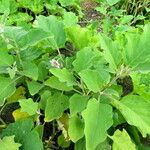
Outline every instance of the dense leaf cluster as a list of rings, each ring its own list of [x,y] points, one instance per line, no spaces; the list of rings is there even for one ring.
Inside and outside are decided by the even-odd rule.
[[[82,12],[81,6],[86,1],[68,0],[54,0],[50,1],[46,0],[0,0],[0,102],[0,150],[38,150],[63,149],[88,150],[124,150],[129,149],[133,150],[140,149],[147,149],[146,144],[142,144],[142,139],[148,137],[150,133],[150,41],[150,23],[147,16],[126,14],[122,9],[117,9],[122,2],[118,0],[100,0],[90,1],[91,4],[95,3],[95,11],[101,16],[101,20],[88,18]],[[82,27],[80,26],[85,20],[86,26]],[[147,13],[149,4],[146,3]]]

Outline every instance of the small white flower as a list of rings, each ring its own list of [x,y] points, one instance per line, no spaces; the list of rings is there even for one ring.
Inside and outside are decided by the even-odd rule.
[[[58,61],[58,60],[53,59],[49,61],[51,62],[50,63],[52,67],[59,68],[61,67],[61,65]]]

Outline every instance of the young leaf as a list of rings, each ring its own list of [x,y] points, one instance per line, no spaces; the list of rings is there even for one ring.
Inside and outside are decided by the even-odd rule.
[[[94,54],[91,48],[85,48],[77,52],[77,55],[75,61],[73,63],[74,69],[77,73],[83,70],[88,69],[93,65],[93,62]]]
[[[55,93],[55,94],[49,97],[47,101],[45,112],[45,121],[48,122],[52,121],[52,120],[60,118],[64,111],[65,110],[67,109],[69,105],[69,101],[68,97],[60,93]]]
[[[2,132],[2,137],[7,136],[15,135],[15,141],[21,143],[22,140],[23,142],[23,140],[25,136],[25,135],[29,133],[33,127],[33,121],[30,119],[25,119],[23,120],[19,120],[14,123],[9,124],[6,129],[5,128]]]
[[[88,47],[92,36],[89,30],[85,28],[81,28],[80,26],[72,26],[66,29],[68,36],[69,39],[73,44],[77,50],[80,50],[86,47]]]
[[[54,76],[50,77],[50,78],[46,80],[44,84],[52,88],[59,90],[65,91],[69,91],[73,90],[73,87],[71,86],[67,86],[67,84],[63,82],[60,82],[58,78]]]
[[[12,56],[7,53],[9,52],[1,50],[0,51],[0,67],[3,67],[1,66],[6,67],[11,66],[14,62],[14,60]]]
[[[19,147],[22,145],[20,143],[16,143],[14,140],[14,137],[16,136],[6,136],[2,139],[0,139],[0,150],[10,150],[10,146],[11,148],[11,150],[19,150]]]
[[[39,135],[37,131],[34,130],[24,136],[22,147],[22,149],[27,150],[44,150],[42,141],[39,137]]]
[[[103,74],[99,74],[101,73],[95,70],[86,69],[86,70],[81,71],[79,74],[84,83],[85,83],[89,90],[95,92],[95,93],[100,91],[102,88],[108,81],[105,81],[102,75]]]
[[[86,140],[86,150],[95,150],[95,149],[99,143],[103,142],[106,139],[107,135],[107,131],[111,126],[113,124],[112,113],[112,108],[111,106],[107,104],[103,104],[99,102],[95,99],[94,98],[90,100],[89,101],[87,107],[83,112],[82,114],[85,122],[85,127],[84,131]]]
[[[34,102],[33,101],[30,97],[29,99],[25,99],[19,100],[19,103],[21,107],[21,112],[26,112],[30,115],[32,115],[36,114],[38,107],[38,103]]]
[[[149,52],[150,43],[148,39],[150,39],[150,24],[146,24],[148,25],[145,25],[144,30],[142,34],[142,35],[135,33],[137,34],[133,33],[127,33],[126,35],[127,39],[127,43],[125,48],[125,52],[126,58],[125,63],[131,67],[133,67],[136,71],[136,67],[140,70],[142,70],[144,66],[143,64],[147,62],[150,62],[150,50]]]
[[[3,105],[3,104],[5,100],[5,98],[10,97],[15,91],[16,90],[15,85],[15,81],[10,79],[10,78],[0,76],[0,86],[1,84],[0,89],[0,106]]]
[[[73,75],[70,71],[65,68],[61,69],[56,68],[52,68],[51,70],[50,68],[50,72],[60,80],[60,82],[66,82],[67,86],[73,86],[75,83],[75,79]]]
[[[39,92],[43,87],[43,85],[33,80],[31,82],[27,81],[28,88],[30,93],[32,96]]]
[[[69,126],[68,133],[71,140],[75,143],[84,136],[84,123],[82,119],[81,121],[81,117],[80,119],[77,115],[73,116],[69,119]]]
[[[76,114],[81,112],[86,108],[88,101],[88,97],[77,94],[74,94],[69,100],[70,104],[69,108],[70,106],[70,112],[71,116],[76,115]]]
[[[24,62],[23,65],[23,71],[21,73],[26,76],[30,78],[31,78],[36,81],[38,78],[38,68],[36,64],[32,62]]]
[[[66,12],[65,11],[64,15],[63,19],[64,18],[63,22],[66,27],[72,26],[77,24],[78,22],[78,17],[74,14],[76,13],[70,12]]]
[[[112,145],[113,150],[126,150],[124,149],[136,150],[136,148],[135,144],[131,141],[130,137],[126,131],[124,129],[122,132],[118,130],[116,130],[112,138],[113,140],[113,147]]]
[[[53,35],[54,41],[56,45],[56,49],[57,47],[59,48],[64,47],[66,41],[66,37],[64,29],[64,26],[62,22],[58,21],[56,17],[54,16],[47,16],[49,17],[41,16],[41,15],[37,17],[37,22],[36,27],[40,28],[41,29],[42,29],[47,32],[51,35]]]
[[[104,34],[100,36],[100,39],[101,47],[104,51],[103,50],[104,56],[106,60],[109,64],[110,65],[110,69],[114,72],[116,72],[117,68],[117,65],[120,63],[121,59],[121,54],[118,48],[118,44],[114,42],[110,39],[110,38],[106,37]]]
[[[149,120],[150,112],[150,102],[147,100],[139,96],[135,95],[129,95],[125,97],[120,101],[113,101],[114,106],[119,109],[122,114],[126,120],[130,125],[133,125],[137,127],[144,137],[146,136],[146,134],[150,133],[150,118]]]

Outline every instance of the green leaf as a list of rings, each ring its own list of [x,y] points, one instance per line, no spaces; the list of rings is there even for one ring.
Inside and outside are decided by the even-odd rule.
[[[47,101],[49,98],[50,96],[51,98],[51,92],[47,90],[45,90],[41,95],[41,99],[39,103],[39,107],[43,110],[45,110],[47,102]]]
[[[11,148],[11,150],[19,150],[19,147],[22,145],[20,143],[16,143],[14,140],[14,137],[16,136],[7,136],[2,139],[0,139],[0,150],[10,150],[10,146]]]
[[[136,71],[136,67],[138,70],[143,70],[144,65],[143,64],[148,62],[149,64],[150,60],[150,54],[149,50],[150,52],[149,46],[150,48],[150,43],[148,39],[150,38],[150,24],[146,24],[148,25],[145,25],[144,29],[142,30],[144,30],[142,34],[134,33],[128,33],[126,34],[127,42],[125,49],[125,60],[124,60],[127,65],[135,69]]]
[[[76,13],[69,12],[65,12],[63,18],[64,18],[63,22],[66,27],[72,26],[77,24],[78,22],[78,17],[74,14]]]
[[[4,102],[6,98],[11,96],[15,91],[16,90],[15,85],[15,81],[10,79],[10,78],[0,76],[0,85],[3,85],[1,86],[0,87],[0,106],[3,105]]]
[[[91,40],[92,35],[89,30],[85,28],[81,28],[80,26],[75,26],[73,27],[73,26],[66,29],[68,36],[69,39],[73,44],[77,50],[80,50],[84,48],[84,47],[88,47]]]
[[[23,139],[24,139],[25,135],[29,133],[33,127],[33,121],[30,119],[26,119],[24,120],[19,120],[14,123],[9,124],[6,129],[5,128],[2,132],[2,137],[6,136],[10,136],[15,135],[15,141],[21,143],[22,143]]]
[[[47,67],[45,63],[44,62],[40,62],[38,65],[38,74],[39,72],[38,80],[40,81],[44,81],[47,76],[48,72],[49,72],[47,68],[45,67]]]
[[[53,35],[50,34],[46,32],[41,29],[33,29],[29,30],[27,34],[24,36],[20,42],[20,46],[24,49],[25,49],[31,46],[35,46],[39,44],[39,43],[44,41],[46,45],[47,43],[46,44],[45,40],[50,40],[53,39]],[[48,41],[48,43],[49,43],[51,42]],[[50,46],[50,44],[49,44],[49,48]]]
[[[59,90],[65,91],[69,91],[73,90],[73,87],[71,86],[67,86],[67,84],[63,82],[60,82],[58,78],[54,76],[50,77],[50,78],[46,80],[44,84],[52,88]]]
[[[28,89],[30,93],[32,96],[39,92],[43,87],[43,85],[38,82],[37,82],[33,80],[31,82],[27,81]]]
[[[14,62],[14,60],[12,56],[7,53],[9,52],[1,50],[0,51],[0,67],[3,67],[1,66],[6,67],[11,66]]]
[[[103,53],[106,60],[109,64],[110,68],[113,72],[116,72],[117,68],[117,66],[120,62],[122,58],[121,55],[121,54],[118,48],[118,43],[113,41],[109,38],[103,34],[103,35],[100,36],[100,40],[101,48],[104,50]]]
[[[53,35],[53,36],[54,41],[57,49],[57,47],[59,48],[64,47],[66,41],[66,37],[64,29],[64,26],[62,22],[58,21],[56,17],[54,16],[47,16],[49,17],[41,16],[41,15],[37,17],[36,27],[37,27],[44,30],[44,31],[50,33],[48,34]]]
[[[21,48],[20,44],[22,43],[20,43],[21,41],[27,33],[27,31],[23,28],[22,27],[8,26],[9,27],[5,27],[4,30],[4,37],[9,41],[9,45],[10,44],[16,48],[19,49],[17,48]]]
[[[38,78],[38,68],[36,64],[32,62],[24,62],[23,65],[23,71],[21,73],[26,76],[36,81]]]
[[[59,0],[59,2],[60,2],[62,6],[68,6],[72,4],[73,4],[74,0]]]
[[[113,141],[113,147],[112,145],[113,149],[114,150],[126,150],[124,149],[136,150],[136,148],[135,144],[131,141],[130,137],[126,131],[124,129],[122,132],[118,130],[117,129],[112,137]]]
[[[76,115],[76,114],[81,112],[86,108],[88,101],[88,97],[77,94],[74,94],[69,100],[70,104],[69,108],[70,106],[70,112],[71,116]]]
[[[89,90],[95,92],[95,93],[100,91],[103,87],[105,84],[109,82],[109,80],[108,78],[105,82],[105,77],[99,72],[95,70],[86,69],[86,70],[81,71],[79,74],[81,78],[88,88]]]
[[[107,2],[110,6],[114,5],[120,1],[121,0],[106,0]]]
[[[10,0],[4,1],[6,0],[1,0],[0,3],[0,13],[8,12],[9,13],[13,13],[17,11],[17,6],[15,1],[14,0]]]
[[[29,99],[25,99],[19,100],[19,104],[21,107],[21,112],[26,112],[30,115],[32,115],[36,114],[38,107],[38,103],[37,102],[33,102],[33,101],[30,97]]]
[[[107,135],[107,130],[111,127],[113,123],[112,116],[112,108],[111,106],[107,104],[103,104],[96,100],[96,99],[93,99],[89,100],[87,107],[83,112],[82,114],[85,122],[85,127],[84,131],[86,140],[86,150],[95,150],[95,149],[99,143],[103,142],[106,139]]]
[[[60,93],[55,93],[54,95],[50,96],[49,97],[47,101],[47,103],[45,111],[45,121],[48,122],[52,121],[52,120],[60,118],[64,111],[65,110],[67,109],[69,105],[69,101],[68,97]]]
[[[61,148],[65,148],[69,147],[71,142],[68,140],[67,141],[62,133],[58,138],[58,142],[59,146],[63,147]]]
[[[42,141],[39,137],[38,131],[37,133],[34,129],[33,131],[32,131],[26,135],[24,136],[23,145],[22,149],[25,150],[44,150]]]
[[[73,86],[75,83],[75,79],[73,75],[70,71],[65,68],[61,69],[56,68],[52,68],[51,70],[50,68],[50,72],[59,79],[60,82],[65,82],[69,88],[69,86]]]
[[[114,106],[119,109],[122,114],[126,120],[129,124],[137,127],[144,137],[148,134],[150,133],[150,118],[149,120],[150,112],[150,102],[143,98],[139,96],[135,95],[129,95],[125,97],[120,101],[113,101]]]
[[[74,62],[73,61],[74,70],[77,72],[79,72],[83,70],[88,69],[93,65],[94,57],[95,57],[93,52],[91,48],[85,48],[77,52],[76,58]]]
[[[84,123],[82,119],[81,121],[81,117],[80,119],[77,115],[73,116],[69,119],[69,126],[68,133],[71,140],[75,143],[84,136]]]

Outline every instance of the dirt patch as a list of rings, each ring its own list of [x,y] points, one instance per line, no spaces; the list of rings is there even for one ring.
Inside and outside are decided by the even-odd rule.
[[[98,5],[99,4],[91,0],[84,0],[81,6],[84,14],[83,20],[81,22],[81,26],[85,26],[90,22],[95,21],[99,19],[100,19],[100,13],[95,10],[95,9]]]

